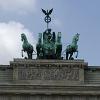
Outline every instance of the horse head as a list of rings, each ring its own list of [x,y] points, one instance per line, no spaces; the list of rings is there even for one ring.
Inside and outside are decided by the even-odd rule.
[[[26,36],[23,32],[21,35],[21,39],[22,41],[27,40],[26,37]]]
[[[78,41],[79,39],[79,35],[81,35],[77,33],[75,36],[75,40]]]
[[[79,35],[81,34],[76,33],[78,34],[75,34],[74,38],[73,36],[72,44],[77,45],[78,39],[79,41]]]

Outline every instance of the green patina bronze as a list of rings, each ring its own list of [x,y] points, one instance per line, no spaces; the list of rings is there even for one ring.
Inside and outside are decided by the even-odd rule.
[[[77,52],[76,59],[78,55],[78,47],[77,43],[79,39],[79,34],[78,33],[76,34],[75,35],[72,40],[72,43],[71,44],[67,46],[66,51],[66,60],[69,60],[67,59],[71,60],[75,59],[71,56],[73,56],[73,53]]]
[[[37,59],[61,59],[62,44],[61,43],[61,33],[59,32],[56,39],[56,35],[55,32],[52,32],[51,34],[51,29],[48,29],[44,32],[42,33],[44,34],[40,33],[39,34],[38,42],[36,46],[37,54]],[[43,41],[42,39],[43,37]]]
[[[26,36],[23,32],[21,35],[21,40],[23,41],[22,48],[23,48],[22,51],[22,58],[23,56],[23,51],[27,53],[28,57],[28,59],[32,59],[33,47],[28,41]]]
[[[58,32],[57,36],[56,47],[56,53],[57,59],[61,59],[62,46],[61,39],[61,32]]]

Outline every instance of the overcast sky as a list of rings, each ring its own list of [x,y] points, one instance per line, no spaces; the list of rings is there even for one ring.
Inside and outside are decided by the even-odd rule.
[[[38,33],[45,31],[46,27],[46,25],[44,21],[44,14],[41,12],[41,8],[45,9],[49,9],[54,8],[53,12],[51,16],[52,17],[52,21],[49,26],[52,30],[53,31],[62,33],[62,38],[63,50],[69,44],[70,44],[74,35],[74,34],[78,32],[80,34],[80,38],[78,43],[79,47],[79,55],[78,59],[84,59],[90,65],[100,65],[100,17],[100,0],[0,0],[0,64],[9,64],[9,61],[12,61],[14,57],[15,58],[21,58],[21,54],[22,44],[20,35],[23,31],[27,36],[29,41],[34,47],[35,49],[35,45],[37,41]]]

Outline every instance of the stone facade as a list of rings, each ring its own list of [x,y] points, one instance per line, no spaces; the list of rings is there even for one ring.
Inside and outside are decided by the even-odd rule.
[[[10,65],[0,65],[0,100],[100,100],[100,69],[98,68],[89,68],[88,64],[82,60],[32,60],[18,59],[14,59],[14,61],[12,61],[11,60]]]
[[[47,84],[58,85],[70,85],[71,82],[71,86],[73,84],[79,84],[84,82],[84,69],[87,65],[87,63],[84,63],[83,60],[70,61],[62,60],[28,60],[24,61],[26,60],[21,60],[15,59],[13,63],[12,61],[10,65],[13,69],[13,80],[17,82],[27,82],[25,83],[29,82],[33,84],[38,84],[38,85],[42,84],[49,85]]]

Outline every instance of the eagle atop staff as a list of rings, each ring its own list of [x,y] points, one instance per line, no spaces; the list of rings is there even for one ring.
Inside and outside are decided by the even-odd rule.
[[[51,10],[47,10],[47,11],[43,9],[42,10],[43,13],[47,16],[48,16],[52,13],[53,9],[53,7]]]
[[[47,28],[48,30],[48,25],[51,21],[50,13],[51,14],[53,10],[53,7],[51,10],[47,10],[47,11],[43,9],[42,8],[42,12],[46,15],[44,19],[44,20],[47,24]]]

